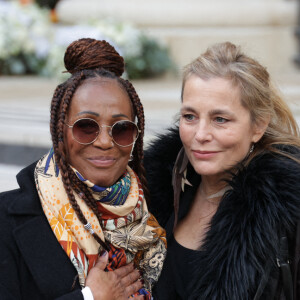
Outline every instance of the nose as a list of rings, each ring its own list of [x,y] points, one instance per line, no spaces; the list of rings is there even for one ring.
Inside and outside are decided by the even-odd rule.
[[[96,147],[103,149],[109,149],[113,147],[114,145],[113,140],[111,134],[111,128],[112,127],[103,125],[100,127],[100,131],[97,138],[94,142],[93,145]]]
[[[205,120],[200,120],[196,129],[195,138],[197,141],[202,143],[207,142],[212,140],[212,130],[210,122],[209,122]]]

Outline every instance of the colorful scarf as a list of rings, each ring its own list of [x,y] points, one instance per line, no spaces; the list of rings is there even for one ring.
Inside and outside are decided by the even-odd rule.
[[[166,237],[165,232],[160,226],[152,214],[148,211],[141,184],[137,176],[128,165],[126,172],[116,184],[108,188],[98,187],[82,177],[82,175],[73,168],[75,173],[89,188],[101,214],[100,222],[93,212],[86,204],[80,196],[73,191],[76,201],[92,229],[104,241],[110,245],[108,271],[116,269],[133,261],[138,268],[142,271],[146,289],[141,289],[138,294],[144,294],[148,300],[152,298],[150,294],[152,285],[158,280],[166,254]],[[79,220],[70,203],[61,178],[60,174],[54,159],[52,150],[37,163],[35,171],[35,179],[38,192],[44,212],[57,239],[78,272],[80,285],[84,287],[86,277],[91,268],[95,265],[99,251],[99,245],[92,236],[90,232]]]
[[[92,183],[86,179],[74,168],[72,168],[79,179],[86,184],[91,191],[95,200],[99,201],[103,203],[115,206],[124,204],[128,196],[130,189],[130,184],[131,184],[129,171],[126,171],[123,175],[115,184],[107,188],[98,186]]]

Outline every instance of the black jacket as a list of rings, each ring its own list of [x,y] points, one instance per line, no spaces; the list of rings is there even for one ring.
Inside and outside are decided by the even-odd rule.
[[[252,160],[248,167],[240,169],[230,183],[233,189],[227,192],[211,222],[211,226],[201,249],[206,254],[194,262],[194,279],[189,288],[189,299],[230,300],[241,300],[254,299],[258,290],[257,299],[286,299],[283,292],[283,280],[287,277],[282,275],[277,263],[282,264],[286,259],[280,245],[288,246],[288,255],[292,277],[294,300],[300,299],[300,192],[300,166],[293,160],[266,152]],[[173,192],[171,184],[172,171],[176,157],[182,145],[176,128],[167,133],[162,135],[149,146],[145,154],[145,164],[151,199],[150,210],[157,218],[161,225],[165,227],[169,237],[172,231],[174,219],[173,206]],[[190,189],[187,185],[185,192],[181,194],[179,210],[179,219],[184,217],[189,207],[194,187]],[[189,165],[188,178],[198,185],[200,178]],[[287,242],[283,243],[283,236],[287,238]],[[167,280],[162,276],[159,280]],[[291,151],[292,147],[285,150]]]
[[[20,188],[16,190],[2,193],[0,195],[0,300],[38,299],[83,300],[83,298],[78,281],[76,278],[77,273],[74,267],[54,235],[46,218],[42,209],[38,195],[36,191],[34,179],[34,172],[35,164],[32,165],[22,170],[17,176],[17,178]]]

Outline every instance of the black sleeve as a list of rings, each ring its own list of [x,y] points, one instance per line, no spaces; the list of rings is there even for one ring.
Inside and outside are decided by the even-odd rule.
[[[14,233],[15,219],[10,217],[10,214],[7,207],[13,198],[5,197],[3,193],[0,196],[0,300],[24,300],[49,299],[49,296],[43,295],[35,283],[26,263],[20,254],[18,246],[15,241],[13,233]],[[84,300],[83,295],[78,285],[77,289],[69,292],[69,289],[63,296],[59,296],[56,300]],[[46,268],[44,272],[48,272]],[[54,285],[52,289],[56,289]]]
[[[18,265],[19,258],[16,245],[11,237],[10,231],[11,225],[6,219],[1,218],[1,212],[0,215],[0,270],[0,298],[4,300],[15,299],[22,299],[18,269],[22,267]]]
[[[65,295],[55,299],[56,300],[84,300],[83,295],[81,291],[82,290],[77,290],[75,291],[74,291]]]
[[[19,258],[15,256],[16,252],[10,244],[8,239],[3,239],[3,235],[0,238],[0,299],[3,300],[36,299],[34,298],[38,295],[32,291],[33,295],[22,295],[21,288],[24,283],[20,281],[19,272],[26,267],[22,262],[18,262]],[[83,295],[80,289],[76,290],[62,296],[58,297],[57,300],[84,300]]]

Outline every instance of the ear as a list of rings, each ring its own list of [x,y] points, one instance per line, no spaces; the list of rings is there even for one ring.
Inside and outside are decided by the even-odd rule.
[[[257,121],[254,125],[253,132],[252,142],[255,143],[256,143],[261,139],[265,132],[268,127],[270,121],[270,117],[268,117],[262,120]]]

